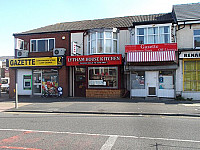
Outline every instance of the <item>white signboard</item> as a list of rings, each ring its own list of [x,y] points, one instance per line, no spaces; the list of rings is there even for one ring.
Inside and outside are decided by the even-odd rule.
[[[107,83],[102,80],[89,80],[89,85],[107,85],[105,84]]]
[[[179,58],[200,58],[200,51],[190,51],[192,52],[186,51],[188,52],[181,52],[181,55],[180,53]]]

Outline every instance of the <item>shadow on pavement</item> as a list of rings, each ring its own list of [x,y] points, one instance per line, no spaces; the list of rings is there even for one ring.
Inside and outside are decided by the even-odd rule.
[[[200,103],[200,101],[193,100],[191,101],[181,101],[173,99],[167,98],[159,98],[155,97],[147,98],[131,98],[133,99],[127,98],[111,98],[113,99],[107,98],[88,98],[72,97],[64,98],[60,97],[58,98],[54,97],[50,97],[44,98],[40,96],[19,96],[19,102],[30,103],[44,103],[61,102],[115,102],[132,103],[157,103],[174,104],[191,104]],[[13,101],[15,101],[15,99],[9,99],[9,98],[8,94],[2,94],[0,98],[0,102]]]

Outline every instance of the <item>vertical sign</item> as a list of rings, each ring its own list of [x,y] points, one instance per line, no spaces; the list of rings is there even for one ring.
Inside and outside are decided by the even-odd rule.
[[[75,55],[76,55],[77,44],[74,42],[72,42],[72,54]]]

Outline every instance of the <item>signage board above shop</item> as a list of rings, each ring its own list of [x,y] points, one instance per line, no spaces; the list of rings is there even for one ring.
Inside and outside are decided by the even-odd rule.
[[[181,55],[180,53],[179,58],[200,58],[200,51],[190,51],[192,52],[186,51],[188,52],[181,52]]]
[[[37,67],[42,66],[61,66],[63,65],[62,61],[62,57],[42,57],[38,58],[24,58],[14,59],[10,59],[8,60],[9,64],[8,68],[9,67],[11,68],[14,67],[34,67],[39,66]]]
[[[85,65],[83,66],[88,65],[121,65],[122,63],[122,55],[120,54],[109,54],[107,55],[92,55],[76,56],[67,56],[66,59],[66,65],[69,66],[78,66]]]
[[[144,51],[144,52],[149,51],[177,51],[177,43],[164,43],[160,44],[147,44],[131,45],[127,45],[125,46],[125,50],[126,54],[128,52],[132,52],[136,51],[134,52],[141,51],[139,52]]]

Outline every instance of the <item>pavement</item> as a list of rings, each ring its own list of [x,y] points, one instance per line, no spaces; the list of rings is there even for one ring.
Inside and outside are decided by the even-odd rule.
[[[174,99],[167,99],[147,98],[149,99],[140,98],[128,99],[130,98],[110,99],[84,98],[52,98],[30,97],[19,97],[19,101],[17,110],[15,107],[15,99],[10,99],[5,94],[0,97],[0,112],[12,112],[35,113],[52,113],[87,114],[92,114],[125,115],[143,115],[166,116],[181,116],[196,117],[200,117],[200,101],[178,101]]]

